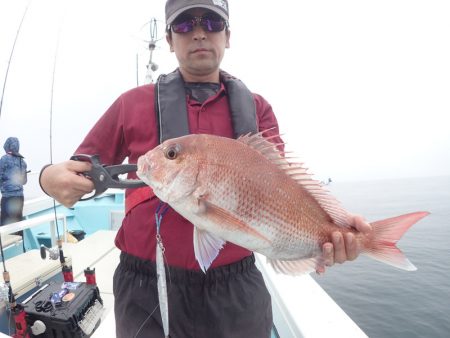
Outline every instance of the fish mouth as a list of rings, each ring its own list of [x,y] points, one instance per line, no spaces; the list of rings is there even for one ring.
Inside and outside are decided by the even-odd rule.
[[[163,188],[164,184],[157,179],[156,180],[154,175],[155,171],[155,166],[156,168],[155,162],[150,160],[148,156],[142,155],[144,156],[139,157],[137,163],[137,168],[136,175],[146,184],[152,188],[155,193]]]
[[[148,166],[147,163],[146,158],[145,160],[144,156],[142,156],[138,158],[137,165],[137,169],[136,173],[138,177],[142,179],[142,174],[146,171]]]
[[[150,180],[151,173],[152,169],[152,162],[149,161],[146,156],[142,156],[138,158],[136,175],[143,181],[148,184]]]

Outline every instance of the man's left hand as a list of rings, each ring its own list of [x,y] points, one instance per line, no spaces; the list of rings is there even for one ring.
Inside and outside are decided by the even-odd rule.
[[[349,232],[344,235],[338,231],[332,232],[332,242],[323,243],[323,257],[325,266],[331,266],[337,263],[342,263],[356,259],[360,252],[354,233]],[[358,231],[364,233],[369,233],[372,231],[372,227],[364,219],[364,218],[358,215],[352,215],[352,226]],[[323,272],[322,270],[317,272]]]

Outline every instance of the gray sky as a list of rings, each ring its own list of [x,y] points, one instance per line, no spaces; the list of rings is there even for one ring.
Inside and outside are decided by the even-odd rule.
[[[251,90],[262,95],[272,104],[289,149],[294,151],[320,179],[330,177],[336,180],[358,180],[422,176],[450,175],[450,130],[448,119],[450,108],[450,1],[426,1],[396,0],[360,1],[230,0],[231,48],[227,51],[222,65],[224,69],[243,80]],[[149,54],[143,39],[148,39],[148,27],[144,25],[153,17],[160,19],[159,34],[163,34],[164,0],[33,0],[26,15],[11,64],[0,122],[0,144],[10,135],[21,139],[21,150],[31,169],[36,171],[49,161],[49,119],[52,75],[58,38],[53,106],[53,135],[54,163],[68,158],[87,132],[118,95],[136,85],[136,54],[139,60],[139,82],[143,83]],[[3,81],[15,34],[28,1],[22,0],[0,0],[0,89]],[[154,59],[160,66],[157,73],[173,71],[177,63],[163,39],[154,54]]]

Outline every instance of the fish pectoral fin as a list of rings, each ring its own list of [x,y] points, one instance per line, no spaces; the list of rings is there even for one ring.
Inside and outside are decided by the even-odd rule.
[[[258,231],[250,226],[245,222],[241,220],[234,215],[228,211],[224,209],[212,204],[207,201],[202,201],[203,205],[202,209],[204,210],[206,217],[212,220],[216,223],[223,225],[223,227],[230,231],[239,231],[263,240],[268,243],[272,243],[269,239]]]
[[[198,229],[197,227],[194,227],[194,234],[193,238],[194,242],[194,250],[195,256],[198,262],[200,267],[205,273],[219,253],[219,252],[223,247],[225,243],[223,240],[206,231]]]
[[[275,272],[284,274],[289,275],[296,276],[309,273],[315,271],[319,272],[323,267],[323,261],[320,255],[319,257],[314,257],[305,259],[297,260],[279,260],[267,259],[267,262],[271,265]]]

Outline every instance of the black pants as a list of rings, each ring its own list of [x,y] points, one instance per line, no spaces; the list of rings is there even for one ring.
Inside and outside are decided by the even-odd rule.
[[[170,338],[269,338],[273,323],[272,318],[271,299],[261,274],[254,264],[256,258],[252,255],[236,263],[210,270],[206,273],[175,268],[166,268],[168,293]],[[114,274],[114,283],[116,330],[117,338],[164,337],[158,303],[155,264],[123,253],[120,258],[120,263]]]
[[[1,225],[5,225],[23,220],[23,214],[22,216],[24,201],[24,196],[19,196],[17,197],[1,197]]]

